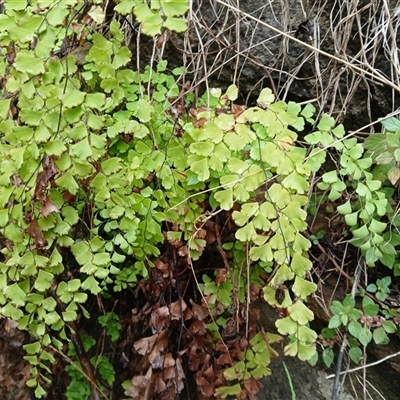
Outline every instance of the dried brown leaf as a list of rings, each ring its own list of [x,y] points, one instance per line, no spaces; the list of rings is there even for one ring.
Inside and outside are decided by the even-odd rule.
[[[154,384],[154,389],[155,393],[161,393],[166,390],[167,386],[164,381],[162,376],[161,373],[158,373],[154,374],[152,383]]]
[[[241,337],[239,341],[239,345],[240,349],[244,350],[248,349],[249,345],[249,344],[248,340],[244,337]]]
[[[132,135],[128,134],[120,134],[119,137],[120,140],[128,144],[132,141],[133,137]]]
[[[203,321],[197,320],[193,320],[192,324],[190,326],[189,331],[194,335],[205,335],[207,331],[207,329],[206,325]]]
[[[9,64],[13,64],[17,53],[16,52],[15,48],[13,43],[10,43],[7,47],[6,45],[7,54],[7,58],[6,56],[7,61]]]
[[[193,318],[193,313],[192,311],[189,307],[185,309],[184,314],[184,321],[189,320]]]
[[[210,245],[216,242],[217,238],[216,239],[215,226],[215,222],[211,220],[208,220],[205,225],[206,231],[207,229],[206,241],[208,245]]]
[[[136,308],[135,308],[131,310],[131,320],[132,324],[137,324],[140,320],[141,319],[139,314],[139,310]]]
[[[32,237],[35,243],[35,247],[38,248],[42,248],[46,246],[47,245],[47,241],[44,236],[42,231],[38,224],[37,218],[33,218],[28,227],[26,230],[28,234]]]
[[[200,239],[204,239],[206,237],[207,233],[207,231],[205,229],[201,228],[199,230],[198,228],[195,234],[195,237]]]
[[[231,104],[231,111],[234,116],[235,120],[236,119],[246,110],[246,106],[244,105]]]
[[[171,353],[167,353],[164,357],[164,368],[171,367],[175,366],[175,360],[172,355]]]
[[[167,349],[169,341],[168,331],[167,330],[163,330],[159,335],[157,339],[157,347],[161,350],[159,351],[163,351]]]
[[[216,351],[221,352],[226,352],[228,347],[228,350],[235,342],[241,340],[238,338],[236,339],[228,341],[230,342],[218,341],[215,345],[215,347]]]
[[[179,299],[175,302],[170,304],[169,306],[169,310],[172,316],[171,319],[174,320],[179,320],[183,317],[183,313],[187,307],[187,306],[183,299],[181,299],[183,298]]]
[[[237,398],[237,400],[249,400],[248,394],[246,390],[244,389],[243,389]],[[257,400],[257,398],[252,397],[251,400]]]
[[[146,337],[139,340],[135,342],[133,346],[138,353],[142,355],[145,355],[150,352],[153,347],[155,342],[158,337],[158,333],[149,337]]]
[[[181,240],[168,240],[169,243],[175,248],[180,248],[183,244]]]
[[[181,257],[186,257],[188,254],[188,248],[185,244],[184,246],[182,246],[178,249],[177,254]]]
[[[126,389],[126,394],[130,396],[130,398],[136,399],[140,398],[141,392],[144,390],[142,389],[134,383],[132,383],[134,384]]]
[[[215,282],[218,286],[219,285],[223,283],[227,280],[227,270],[225,269],[220,269],[219,268],[217,277],[215,278]]]
[[[204,370],[203,375],[209,379],[210,381],[214,378],[215,374],[214,369],[212,365],[211,365],[206,369]]]
[[[58,213],[60,212],[57,206],[46,196],[45,200],[44,201],[39,209],[40,213],[46,218],[53,212]]]
[[[193,318],[200,320],[198,321],[203,321],[203,319],[207,318],[209,314],[208,313],[208,309],[198,305],[191,299],[190,300],[191,304],[192,302],[192,306]]]
[[[142,387],[146,387],[149,381],[149,379],[145,377],[147,376],[139,375],[141,376],[135,376],[132,378],[132,382],[134,386],[139,388]]]
[[[76,202],[76,196],[72,194],[68,191],[65,191],[63,194],[63,200],[69,204],[72,204]]]
[[[207,111],[211,111],[211,108],[205,105],[201,105],[199,106],[197,111],[200,112]]]
[[[164,357],[161,353],[162,349],[156,344],[153,348],[151,352],[148,357],[148,359],[153,369],[161,369],[163,365]]]
[[[208,397],[213,398],[215,389],[215,385],[209,382],[202,376],[197,379],[196,380],[196,384],[202,395]]]
[[[231,317],[227,319],[225,323],[225,326],[222,332],[222,336],[225,338],[230,338],[235,337],[238,332],[237,333],[237,328],[236,321],[234,320],[235,319]]]
[[[255,396],[263,386],[259,381],[253,378],[251,378],[244,381],[243,384],[247,392],[247,398],[250,400],[257,400],[257,397]]]
[[[17,174],[13,174],[10,178],[10,180],[13,186],[18,187],[20,187],[23,183],[23,182]]]
[[[215,111],[216,115],[227,114],[228,110],[224,108],[215,108]]]
[[[228,365],[232,365],[233,362],[231,357],[229,353],[230,352],[224,352],[218,357],[216,361],[217,365],[224,366]]]
[[[15,329],[18,327],[18,323],[9,318],[6,318],[4,324],[4,328],[5,330],[9,335],[12,331],[12,335],[15,335],[15,332],[19,332]]]
[[[190,355],[188,359],[188,366],[191,371],[198,371],[203,362],[203,357],[200,355]]]
[[[226,343],[229,345],[230,349],[230,354],[233,359],[242,359],[243,357],[243,352],[241,346],[241,341],[239,336],[234,339]],[[248,347],[247,347],[243,350],[247,350]]]
[[[191,107],[189,110],[189,115],[191,119],[192,117],[192,119],[196,117],[197,115],[197,110],[195,108]]]
[[[166,380],[169,379],[175,379],[176,374],[175,371],[175,367],[169,367],[165,368],[165,366],[163,370],[164,377]]]
[[[203,126],[207,121],[207,119],[205,118],[202,118],[198,119],[198,120],[193,123],[195,124],[193,124],[195,128],[199,128],[203,127]]]
[[[43,170],[38,175],[36,179],[36,184],[34,196],[36,200],[45,200],[44,190],[46,189],[50,181],[58,171],[56,167],[52,158],[46,155],[42,163]]]
[[[227,380],[224,377],[222,372],[224,369],[223,370],[217,373],[216,372],[216,376],[214,380],[214,386],[216,387],[227,386],[228,384]],[[220,400],[221,399],[220,397],[216,397],[216,399]],[[237,400],[238,400],[238,398],[234,399]]]
[[[157,270],[162,271],[167,271],[169,269],[167,264],[163,263],[160,259],[158,259],[154,261],[154,264]]]
[[[249,319],[249,321],[258,321],[260,318],[260,310],[256,308],[250,308],[249,312],[247,311],[247,307],[243,307],[240,312],[241,316],[242,319],[245,320]]]
[[[6,240],[5,243],[5,245],[8,251],[12,252],[13,250],[14,243],[12,241],[8,240]]]
[[[164,328],[164,327],[169,325],[170,319],[170,312],[168,308],[168,306],[163,306],[153,311],[151,315],[149,324],[153,329],[153,331],[157,332],[161,332]]]
[[[260,287],[257,286],[253,284],[251,284],[250,287],[250,301],[253,302],[257,300],[259,298],[261,291]]]
[[[185,378],[184,370],[183,370],[181,358],[180,357],[176,359],[176,365],[177,381],[177,385],[176,390],[179,394],[183,389],[184,387],[184,383],[183,382]]]
[[[152,377],[152,369],[153,368],[149,367],[146,373],[146,375],[142,375],[134,376],[132,379],[132,386],[130,386],[127,390],[130,396],[135,399],[142,399],[146,398],[143,395],[146,389],[150,383],[150,381]]]

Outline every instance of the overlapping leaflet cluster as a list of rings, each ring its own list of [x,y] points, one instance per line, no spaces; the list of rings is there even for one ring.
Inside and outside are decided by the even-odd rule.
[[[129,15],[133,12],[138,22],[140,22],[143,33],[153,36],[161,34],[163,28],[178,32],[184,32],[187,28],[187,19],[180,16],[184,15],[189,9],[189,0],[152,0],[149,6],[145,0],[117,0],[118,5],[115,7],[115,11],[122,15]]]
[[[5,1],[5,14],[0,15],[0,42],[3,56],[0,62],[0,74],[4,77],[0,105],[0,232],[2,247],[0,270],[0,315],[16,320],[20,327],[27,329],[38,339],[25,347],[34,377],[28,384],[36,389],[36,397],[45,394],[39,381],[47,379],[41,372],[54,357],[46,349],[50,344],[61,350],[63,344],[53,336],[66,339],[66,323],[76,320],[89,294],[97,294],[110,290],[119,291],[136,284],[138,277],[146,277],[154,259],[160,254],[159,245],[165,241],[188,243],[191,259],[199,258],[206,245],[205,239],[197,234],[204,211],[200,201],[207,199],[212,209],[234,210],[232,215],[237,227],[235,248],[244,253],[245,245],[249,247],[250,268],[269,267],[274,274],[264,293],[268,303],[288,309],[288,316],[276,322],[280,333],[291,335],[285,353],[309,360],[314,354],[315,333],[307,326],[314,316],[303,302],[317,287],[306,278],[312,264],[306,255],[311,243],[301,234],[306,228],[306,208],[310,177],[324,163],[325,153],[321,148],[305,148],[297,144],[297,131],[303,130],[305,121],[312,122],[313,106],[302,108],[295,103],[275,102],[270,89],[263,90],[258,100],[258,106],[236,112],[233,104],[237,96],[237,88],[231,85],[225,94],[215,90],[205,95],[189,119],[177,105],[193,100],[193,94],[183,99],[173,76],[165,74],[166,62],[160,62],[155,72],[148,67],[142,75],[126,67],[132,57],[129,49],[122,45],[124,38],[118,22],[112,20],[107,38],[94,30],[104,17],[103,9],[94,1],[88,13],[94,23],[82,18],[83,2],[69,1]],[[122,13],[134,12],[146,33],[155,34],[161,26],[183,29],[176,17],[187,11],[187,2],[181,1],[146,2],[122,0],[115,9]],[[251,341],[253,356],[226,373],[226,379],[233,379],[233,371],[249,370],[256,378],[268,373],[269,344],[257,336]],[[83,63],[65,49],[72,34],[84,34],[88,44]],[[321,121],[309,142],[324,145],[332,129]],[[275,293],[286,282],[293,282],[294,300],[286,287],[280,303]],[[227,288],[223,300],[228,307],[231,288]],[[342,135],[341,128],[335,128],[333,135]]]
[[[324,174],[318,188],[329,192],[328,199],[334,201],[343,197],[346,201],[341,205],[337,207],[337,211],[344,216],[346,223],[349,227],[353,236],[352,245],[359,247],[362,251],[368,266],[374,266],[378,260],[391,268],[396,265],[395,258],[397,254],[395,247],[399,242],[399,235],[388,228],[388,224],[381,220],[387,216],[393,221],[395,227],[399,222],[394,218],[388,199],[393,195],[393,189],[388,186],[384,187],[383,183],[388,180],[393,184],[397,182],[399,175],[395,162],[399,155],[395,153],[399,146],[399,135],[394,132],[400,128],[390,121],[382,123],[390,128],[387,134],[374,134],[368,137],[363,144],[357,142],[357,138],[350,138],[334,141],[331,135],[319,138],[324,146],[333,146],[340,154],[340,171],[333,170]],[[326,129],[331,129],[334,123],[333,119],[326,116],[319,124],[326,124]],[[309,143],[314,144],[318,138],[314,134],[305,138]],[[338,139],[344,137],[338,126],[333,131]]]
[[[274,97],[269,89],[264,89],[260,95],[257,107],[249,108],[239,115],[224,113],[217,115],[213,109],[199,113],[197,117],[207,120],[201,128],[185,127],[194,142],[188,147],[193,154],[189,156],[189,164],[197,179],[204,181],[219,175],[218,187],[213,196],[213,201],[226,210],[231,210],[235,202],[241,204],[240,211],[234,211],[232,216],[239,228],[236,233],[236,239],[241,242],[250,244],[250,260],[257,264],[258,262],[269,263],[274,266],[273,278],[270,283],[264,290],[266,300],[271,304],[288,309],[289,315],[276,323],[280,333],[291,335],[291,343],[286,348],[286,352],[291,355],[298,355],[302,360],[311,358],[316,351],[312,344],[317,336],[307,325],[313,318],[313,314],[302,302],[316,289],[316,285],[307,279],[307,274],[312,265],[306,254],[311,244],[301,233],[307,228],[305,207],[308,201],[309,180],[312,173],[318,170],[325,158],[325,152],[319,149],[308,149],[296,145],[298,131],[302,130],[306,121],[311,122],[313,107],[307,106],[302,110],[296,103],[274,102]],[[292,300],[286,287],[282,304],[275,299],[276,290],[286,282],[294,281],[292,290],[297,300]],[[231,87],[219,100],[222,104],[236,99],[235,88]],[[254,194],[261,191],[262,195],[255,202]]]
[[[0,315],[17,321],[21,329],[27,328],[38,341],[25,346],[33,377],[28,383],[40,398],[44,393],[40,379],[48,380],[40,371],[49,369],[46,364],[55,360],[45,347],[52,345],[61,350],[63,344],[52,335],[52,331],[59,331],[60,338],[65,339],[65,324],[77,319],[79,309],[83,312],[88,293],[97,294],[110,285],[119,290],[137,280],[136,275],[147,276],[146,257],[159,254],[156,244],[164,240],[159,222],[166,217],[153,212],[163,199],[162,191],[140,190],[144,185],[139,185],[138,193],[132,193],[132,185],[136,182],[132,171],[138,169],[134,161],[108,155],[109,150],[118,140],[118,133],[134,134],[138,141],[151,131],[140,123],[149,121],[153,110],[149,97],[140,97],[137,73],[125,67],[131,59],[131,52],[121,44],[124,39],[119,23],[111,21],[108,40],[95,31],[96,24],[104,20],[104,11],[94,1],[89,9],[83,1],[5,1],[5,13],[0,15],[0,40],[1,48],[0,73],[3,78],[0,105],[0,228],[2,256],[0,267]],[[177,95],[177,88],[173,79],[159,74],[157,86],[163,105],[168,96]],[[83,50],[72,39],[79,36],[92,45]],[[78,46],[76,57],[68,55],[70,46]],[[129,112],[117,111],[124,101]],[[132,257],[126,268],[120,267],[127,257]],[[177,14],[175,9],[168,9],[168,16]],[[165,115],[161,122],[167,127]],[[83,59],[77,55],[84,50]]]

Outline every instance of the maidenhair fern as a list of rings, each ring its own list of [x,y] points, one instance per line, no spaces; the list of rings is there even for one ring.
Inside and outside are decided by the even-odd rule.
[[[318,186],[332,201],[353,190],[339,209],[370,266],[378,260],[392,267],[396,261],[395,244],[389,244],[386,216],[391,210],[381,171],[371,170],[372,163],[390,165],[390,171],[384,171],[392,183],[398,180],[399,141],[392,135],[371,137],[363,146],[351,138],[344,139],[344,128],[323,114],[314,131],[299,139],[307,124],[313,124],[314,106],[276,101],[270,89],[262,90],[254,108],[237,105],[238,88],[232,85],[224,92],[215,88],[198,99],[191,92],[184,97],[176,81],[183,69],[167,70],[167,62],[161,61],[154,70],[135,71],[130,68],[131,52],[123,43],[124,37],[117,19],[109,22],[106,34],[98,27],[108,17],[101,1],[6,1],[0,19],[0,73],[3,78],[0,105],[0,232],[1,243],[0,282],[0,316],[12,319],[31,334],[34,341],[24,346],[33,377],[28,383],[38,398],[45,394],[43,383],[48,382],[55,351],[62,352],[81,315],[88,316],[87,306],[90,295],[108,296],[138,287],[158,267],[163,268],[162,251],[167,246],[175,249],[186,269],[194,270],[194,262],[201,259],[210,239],[204,226],[220,213],[230,224],[234,234],[226,244],[216,239],[226,272],[194,274],[203,304],[209,315],[197,315],[196,323],[220,346],[230,318],[248,299],[251,284],[259,288],[268,304],[286,311],[276,323],[279,333],[290,337],[284,353],[307,361],[316,356],[316,333],[308,326],[314,317],[305,300],[318,288],[310,278],[312,263],[307,256],[311,245],[304,232],[307,228],[307,209],[313,176],[320,171],[329,146],[340,152],[341,170],[324,173]],[[245,392],[242,382],[270,374],[269,361],[276,353],[271,345],[281,339],[278,335],[246,332],[246,350],[230,359],[215,390],[222,397]],[[114,8],[115,13],[135,15],[143,33],[155,35],[166,29],[182,32],[186,27],[187,0],[142,1],[120,0]],[[118,315],[100,320],[114,340],[118,339]],[[107,360],[99,358],[110,381],[115,379]],[[153,333],[152,341],[168,337],[165,331]],[[169,356],[173,365],[181,365],[181,355]],[[374,290],[383,297],[384,282]],[[179,377],[179,392],[183,386],[182,367]],[[164,307],[169,313],[178,299]],[[139,346],[144,357],[153,347],[144,349]],[[179,320],[176,309],[171,320]],[[131,381],[126,390],[134,393]]]

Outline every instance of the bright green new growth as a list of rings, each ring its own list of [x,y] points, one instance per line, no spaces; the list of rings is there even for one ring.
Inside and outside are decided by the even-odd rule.
[[[179,17],[186,13],[189,9],[189,4],[187,0],[153,0],[149,6],[145,0],[118,0],[117,3],[119,3],[114,10],[121,15],[128,15],[133,12],[138,22],[142,24],[142,32],[153,37],[161,34],[163,28],[178,32],[184,32],[187,28],[187,19]]]

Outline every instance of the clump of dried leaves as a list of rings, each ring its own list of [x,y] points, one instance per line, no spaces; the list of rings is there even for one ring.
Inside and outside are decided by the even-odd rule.
[[[237,307],[238,301],[232,297],[232,307],[228,310],[216,300],[216,304],[210,304],[214,300],[207,296],[202,295],[198,285],[199,277],[204,273],[213,278],[216,284],[222,284],[229,276],[226,265],[230,256],[229,252],[222,249],[220,231],[226,231],[228,235],[230,223],[225,223],[224,230],[218,222],[209,220],[200,231],[207,243],[202,256],[197,262],[190,262],[186,245],[180,242],[167,243],[162,256],[154,262],[155,268],[150,268],[150,278],[139,283],[135,291],[135,306],[131,312],[131,317],[125,321],[124,343],[122,344],[125,364],[134,374],[130,382],[126,385],[126,394],[133,399],[157,399],[168,400],[177,399],[182,391],[181,398],[200,399],[219,398],[215,394],[216,389],[236,383],[226,379],[224,372],[238,361],[244,359],[249,348],[249,341],[259,332],[265,333],[259,321],[260,316],[258,309],[244,305]],[[251,377],[242,382],[242,389],[238,399],[257,399],[256,395],[262,386],[255,378]],[[220,314],[227,320],[218,332],[211,330],[210,326]],[[255,285],[251,285],[250,302],[256,301],[261,291]],[[188,389],[188,385],[196,386],[196,395]]]

